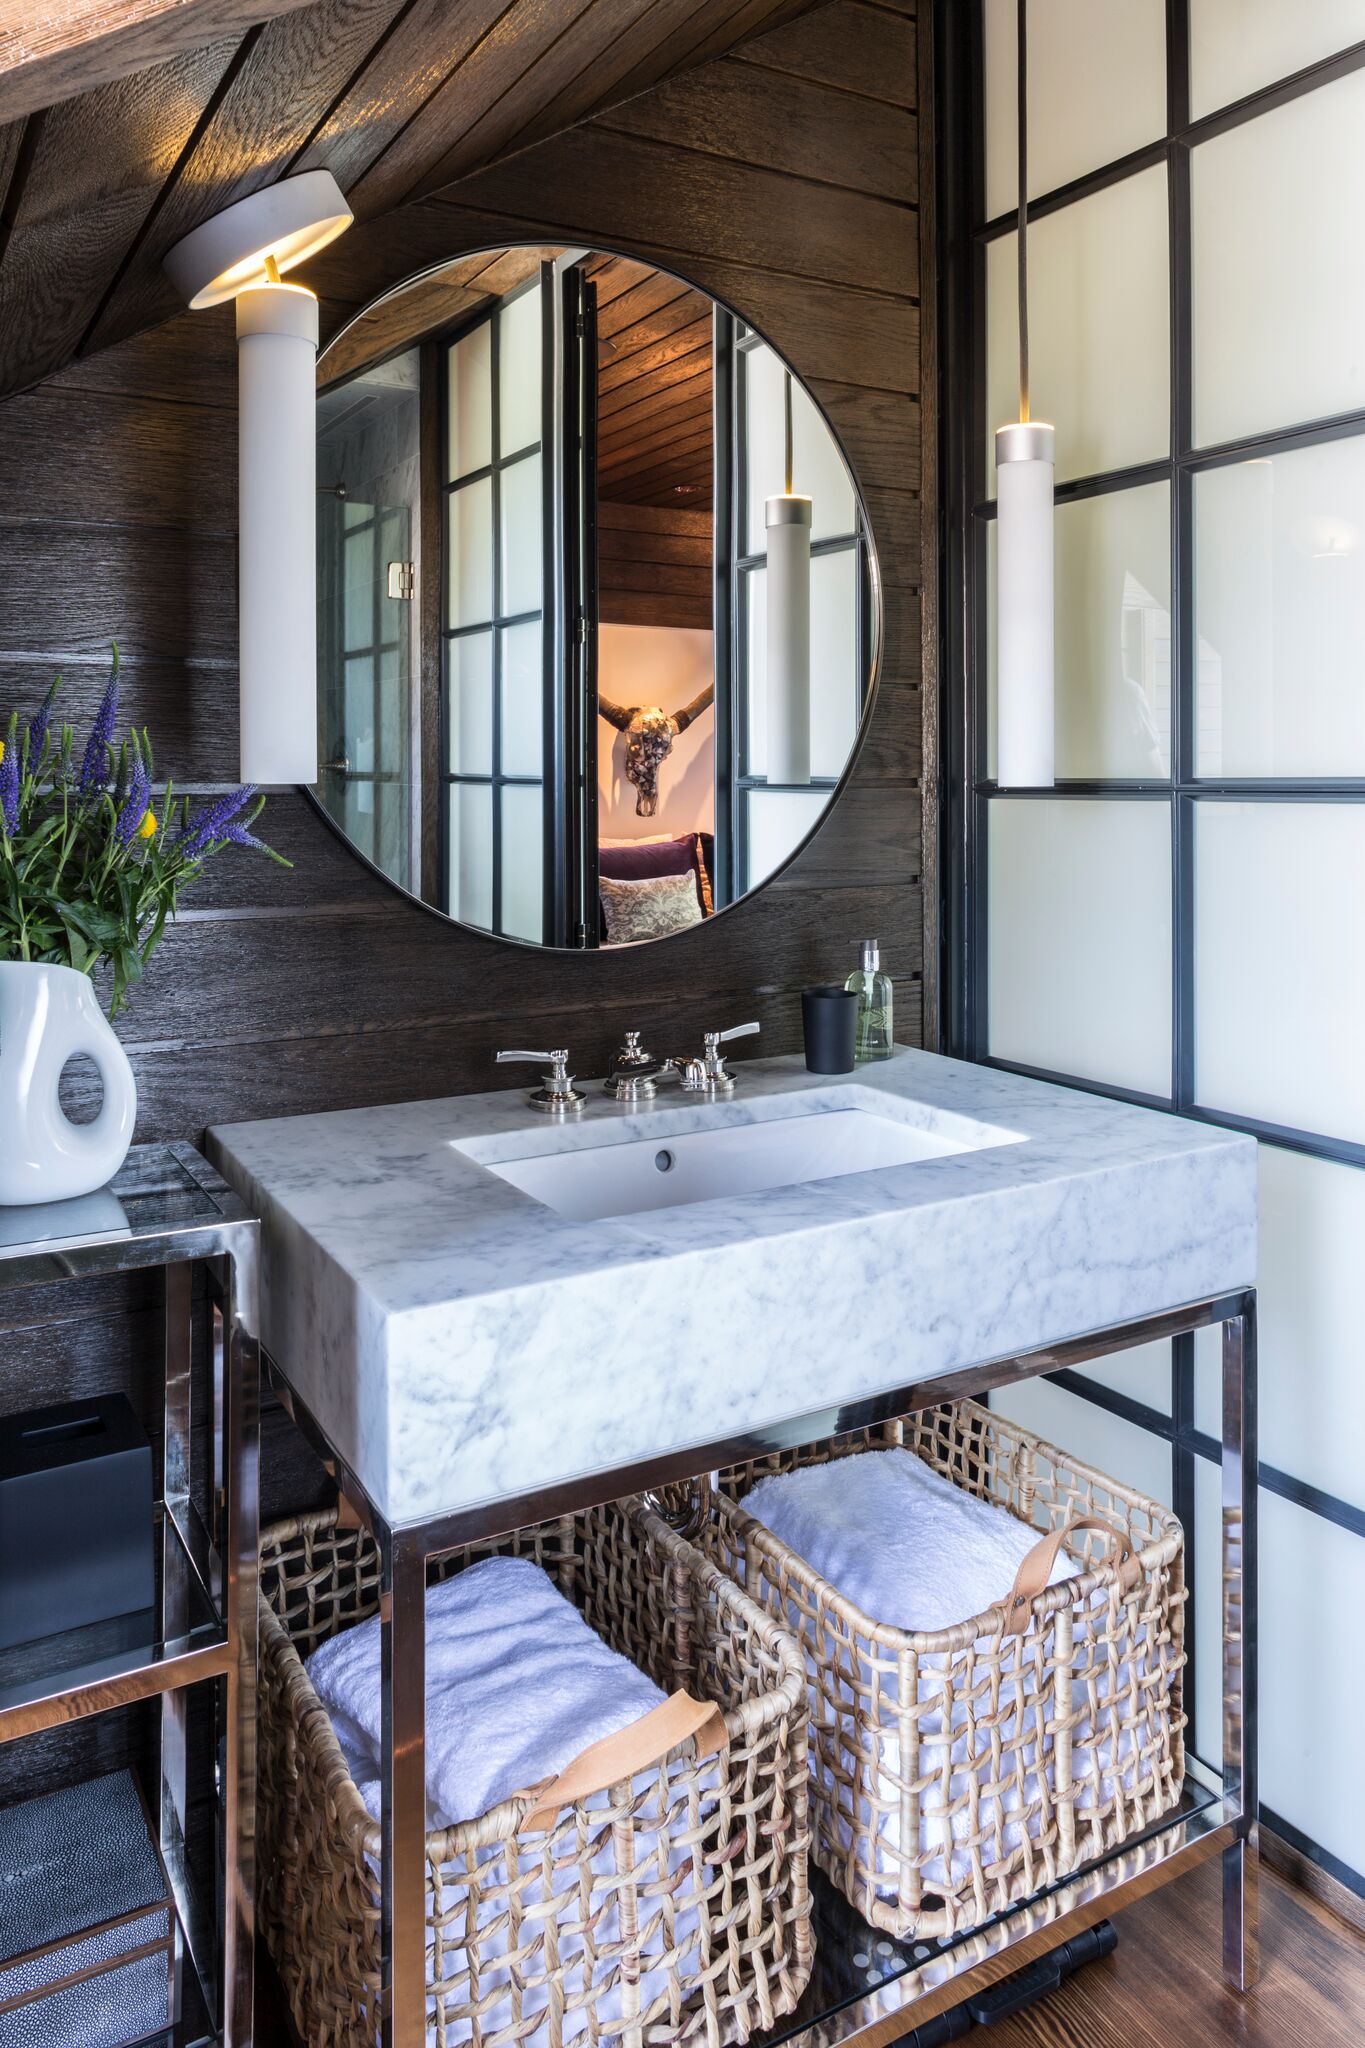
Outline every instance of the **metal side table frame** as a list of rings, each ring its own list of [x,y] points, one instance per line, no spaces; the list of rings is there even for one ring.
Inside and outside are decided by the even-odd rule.
[[[391,1528],[323,1436],[275,1362],[266,1361],[281,1397],[376,1540],[382,1565],[382,2048],[425,2048],[427,2024],[425,1956],[425,1587],[428,1562],[466,1545],[667,1483],[698,1478],[726,1466],[1092,1361],[1124,1349],[1222,1325],[1223,1768],[1220,1794],[1199,1812],[1178,1815],[963,1939],[906,1954],[901,1966],[815,2010],[810,1999],[770,2037],[803,2048],[880,2048],[1146,1893],[1216,1855],[1223,1859],[1223,1966],[1230,1985],[1248,1991],[1257,1977],[1256,1582],[1256,1298],[1248,1289],[916,1384],[877,1398],[804,1412],[758,1433],[718,1439],[543,1490],[501,1499],[409,1526]]]
[[[160,1605],[151,1642],[86,1643],[91,1631],[31,1646],[17,1671],[0,1660],[0,1743],[147,1699],[160,1698],[160,1785],[149,1801],[177,1908],[177,2044],[205,2037],[181,2008],[185,1963],[193,1967],[208,2006],[209,2036],[224,2048],[252,2048],[257,1644],[259,1373],[259,1222],[194,1147],[177,1143],[134,1147],[115,1181],[96,1195],[41,1209],[0,1209],[0,1292],[161,1267],[164,1271],[164,1452],[159,1487]],[[222,1766],[218,1794],[221,1898],[205,1898],[193,1883],[185,1841],[190,1778],[187,1744],[188,1688],[210,1680],[222,1681]],[[209,1413],[197,1415],[192,1402],[193,1281],[195,1265],[204,1267],[212,1326]],[[195,1503],[191,1482],[193,1437],[205,1430],[210,1444],[207,1526]]]

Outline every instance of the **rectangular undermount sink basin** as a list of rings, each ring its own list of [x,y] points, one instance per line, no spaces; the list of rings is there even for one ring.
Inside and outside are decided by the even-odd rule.
[[[565,1217],[578,1221],[598,1220],[821,1181],[880,1168],[897,1167],[997,1143],[1015,1142],[1019,1134],[954,1118],[960,1129],[928,1128],[855,1106],[823,1107],[796,1099],[790,1113],[703,1129],[671,1131],[672,1117],[658,1116],[659,1132],[645,1136],[567,1126],[547,1135],[543,1150],[514,1157],[493,1157],[475,1142],[455,1145],[504,1180]]]

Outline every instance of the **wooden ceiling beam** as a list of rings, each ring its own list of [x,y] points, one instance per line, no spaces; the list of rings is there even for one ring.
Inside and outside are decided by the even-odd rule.
[[[303,6],[314,0],[44,0],[0,0],[0,123],[6,123],[90,91]]]

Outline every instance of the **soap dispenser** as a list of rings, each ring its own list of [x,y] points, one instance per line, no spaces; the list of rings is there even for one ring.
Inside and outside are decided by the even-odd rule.
[[[880,968],[879,943],[875,938],[861,941],[861,966],[847,978],[846,989],[857,993],[859,999],[856,1028],[856,1058],[859,1063],[889,1058],[893,1050],[893,989],[891,980]]]

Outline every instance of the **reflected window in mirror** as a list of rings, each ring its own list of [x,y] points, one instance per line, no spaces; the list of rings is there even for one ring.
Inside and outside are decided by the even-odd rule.
[[[512,940],[571,948],[611,947],[702,926],[780,869],[816,827],[856,750],[872,686],[879,621],[875,563],[858,494],[833,432],[809,394],[757,332],[690,282],[619,253],[535,246],[476,252],[426,273],[367,308],[319,358],[320,712],[325,767],[315,795],[334,823],[383,874],[460,922]],[[778,618],[808,634],[810,655],[768,660],[769,558],[764,504],[783,491],[809,498],[809,584]],[[770,775],[768,735],[776,719],[801,728],[795,767]]]

